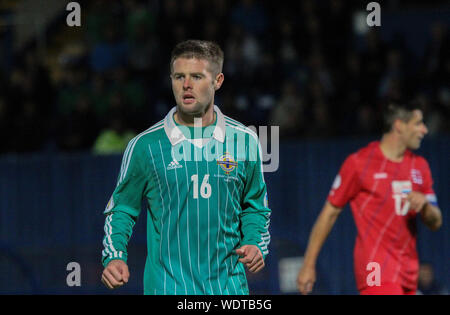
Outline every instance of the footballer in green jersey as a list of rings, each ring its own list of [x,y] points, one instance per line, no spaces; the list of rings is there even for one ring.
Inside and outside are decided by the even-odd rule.
[[[256,134],[240,123],[222,114],[219,108],[214,105],[214,95],[225,79],[222,73],[223,54],[219,46],[211,42],[190,40],[178,44],[172,53],[171,70],[172,87],[177,105],[167,115],[164,119],[131,140],[124,153],[116,187],[106,208],[104,247],[102,261],[105,268],[102,275],[102,282],[110,289],[118,287],[128,282],[127,247],[134,225],[141,210],[142,200],[147,200],[147,243],[148,251],[144,274],[144,294],[227,294],[236,295],[249,293],[245,271],[246,266],[250,272],[258,272],[263,268],[270,240],[269,227],[269,218],[271,211],[268,206],[267,189],[264,180],[260,145]]]

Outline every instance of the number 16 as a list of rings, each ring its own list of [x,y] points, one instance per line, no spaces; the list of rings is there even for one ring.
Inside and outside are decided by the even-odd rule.
[[[200,193],[201,197],[206,199],[210,197],[212,189],[210,184],[208,183],[209,175],[208,173],[203,179],[200,189]],[[198,174],[194,174],[191,178],[191,181],[193,181],[193,197],[194,199],[198,199],[198,190],[199,192],[198,183]]]

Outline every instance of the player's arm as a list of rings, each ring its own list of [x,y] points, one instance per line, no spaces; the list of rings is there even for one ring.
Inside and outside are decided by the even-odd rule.
[[[271,211],[268,206],[267,188],[264,179],[261,152],[259,142],[254,142],[249,148],[249,158],[246,164],[246,179],[243,192],[242,205],[242,212],[240,216],[241,224],[241,232],[242,236],[241,247],[236,250],[236,253],[241,256],[240,261],[247,267],[250,272],[259,272],[265,265],[264,260],[268,253],[268,246],[270,242],[270,236],[269,229]]]
[[[352,153],[344,162],[339,172],[334,181],[326,202],[321,211],[310,233],[308,244],[304,257],[304,262],[302,267],[299,272],[297,279],[298,290],[303,294],[311,292],[316,279],[315,272],[316,262],[322,247],[344,206],[353,198],[357,195],[361,188],[358,170],[358,164],[356,161],[356,155]]]
[[[428,162],[424,159],[422,159],[421,168],[423,176],[423,184],[420,189],[420,191],[415,191],[411,192],[408,196],[408,200],[410,203],[410,208],[415,210],[421,214],[421,218],[423,222],[430,230],[435,231],[439,229],[442,224],[442,215],[438,205],[437,197],[433,189],[433,181],[431,171]]]
[[[424,223],[430,230],[435,231],[439,229],[441,227],[442,223],[442,214],[440,210],[437,206],[432,205],[431,203],[427,202],[421,212],[421,216]]]
[[[300,292],[304,294],[311,292],[315,281],[315,269],[317,258],[323,245],[343,208],[336,207],[327,200],[319,215],[311,231],[307,247],[304,258],[304,261],[297,278],[297,285]]]
[[[144,150],[140,147],[136,139],[131,140],[124,154],[122,161],[122,166],[118,178],[117,184],[109,202],[104,212],[106,216],[104,228],[105,235],[103,239],[102,263],[104,267],[102,275],[102,281],[108,288],[113,289],[118,287],[128,282],[129,274],[127,263],[128,256],[127,251],[127,246],[132,234],[133,228],[140,213],[142,202],[142,198],[146,191],[148,176],[148,170],[143,162],[147,157]]]
[[[134,217],[125,212],[117,210],[109,213],[106,218],[104,227],[105,235],[103,239],[104,248],[102,252],[102,263],[104,267],[102,275],[102,281],[109,289],[113,289],[119,287],[128,282],[129,276],[130,276],[127,264],[127,248],[128,242],[131,236],[133,227],[136,221],[136,217]]]
[[[430,230],[435,231],[441,227],[442,223],[442,215],[440,210],[436,203],[432,201],[428,200],[426,195],[420,192],[412,191],[408,196],[408,200],[410,203],[410,207],[418,212],[420,212],[422,221]]]

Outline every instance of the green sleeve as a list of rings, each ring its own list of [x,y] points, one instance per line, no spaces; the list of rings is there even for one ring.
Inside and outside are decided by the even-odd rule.
[[[264,180],[261,150],[258,141],[254,145],[249,145],[249,158],[246,164],[246,180],[244,188],[242,203],[241,223],[242,245],[255,245],[259,247],[264,258],[268,255],[268,246],[270,242],[270,236],[269,229],[271,211],[268,206],[267,188]]]
[[[131,216],[127,213],[119,211],[114,211],[107,215],[104,228],[105,234],[103,241],[104,250],[102,252],[102,263],[105,268],[111,260],[118,259],[122,260],[126,262],[128,258],[127,249],[128,242],[131,236],[133,227],[136,221],[136,218]]]
[[[148,170],[143,162],[148,158],[140,147],[136,137],[129,142],[123,157],[121,167],[116,186],[104,212],[106,216],[104,229],[105,233],[103,241],[104,249],[102,252],[102,262],[105,267],[111,259],[121,259],[127,262],[127,245],[132,233],[132,229],[140,213],[142,205],[142,200],[145,194],[148,178]]]

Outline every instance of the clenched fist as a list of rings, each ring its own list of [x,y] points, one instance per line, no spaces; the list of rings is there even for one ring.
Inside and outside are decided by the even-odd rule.
[[[119,287],[123,285],[128,282],[130,276],[127,264],[121,260],[111,260],[105,268],[102,274],[102,278],[101,280],[104,285],[110,289],[114,289]]]

